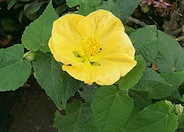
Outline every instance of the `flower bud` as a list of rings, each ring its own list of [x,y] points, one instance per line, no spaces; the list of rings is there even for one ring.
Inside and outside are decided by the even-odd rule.
[[[165,102],[169,107],[171,111],[174,111],[174,106],[171,101],[169,101],[165,100]]]
[[[29,51],[25,53],[23,57],[29,61],[30,62],[34,60],[35,58],[36,53],[32,51]]]
[[[144,13],[148,13],[150,11],[150,7],[148,6],[142,6],[141,9]]]
[[[183,114],[183,109],[184,107],[180,104],[176,104],[175,107],[175,111],[178,116],[179,114],[179,116]]]

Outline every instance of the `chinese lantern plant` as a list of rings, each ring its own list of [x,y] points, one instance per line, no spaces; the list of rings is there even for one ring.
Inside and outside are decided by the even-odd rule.
[[[32,73],[40,85],[57,106],[58,110],[55,114],[54,127],[61,131],[71,132],[75,131],[79,132],[83,131],[106,132],[110,131],[143,132],[173,132],[184,127],[182,123],[184,118],[183,115],[183,102],[181,90],[184,80],[184,58],[183,60],[184,51],[175,40],[163,32],[156,29],[156,26],[148,26],[135,30],[128,36],[125,31],[123,23],[132,13],[140,1],[131,0],[130,3],[125,1],[115,1],[110,0],[106,1],[94,0],[93,2],[86,0],[86,2],[79,0],[75,1],[71,0],[66,1],[69,7],[79,6],[77,14],[73,13],[68,14],[58,17],[50,2],[42,15],[28,26],[25,30],[22,36],[22,44],[17,44],[11,47],[4,49],[0,49],[0,75],[4,77],[0,81],[0,90],[3,91],[15,90],[22,86]],[[77,92],[79,93],[83,101],[76,99],[69,103],[66,102]],[[66,112],[64,116],[59,111],[65,109]],[[30,51],[24,54],[24,48]],[[172,100],[177,100],[178,104]]]

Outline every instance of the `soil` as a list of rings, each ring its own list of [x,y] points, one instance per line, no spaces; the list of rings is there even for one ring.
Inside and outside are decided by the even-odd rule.
[[[36,80],[32,77],[30,78],[31,82],[30,84],[26,83],[24,87],[17,89],[19,90],[8,92],[1,92],[0,95],[0,132],[57,132],[57,130],[53,128],[53,124],[54,114],[56,110],[56,108],[54,104],[51,100],[46,94],[44,90],[37,84]]]

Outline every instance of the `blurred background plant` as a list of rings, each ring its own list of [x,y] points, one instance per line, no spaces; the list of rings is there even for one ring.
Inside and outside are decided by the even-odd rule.
[[[129,18],[130,22],[127,24],[133,28],[137,28],[146,24],[151,25],[156,25],[158,29],[163,30],[174,37],[184,45],[183,38],[183,30],[184,16],[183,18],[184,10],[184,0],[141,0],[138,8],[137,8],[132,16],[133,19]],[[5,47],[14,43],[19,43],[22,33],[27,25],[32,21],[33,21],[41,15],[49,1],[50,0],[0,0],[0,47]],[[112,5],[116,2],[113,0],[103,0],[99,3],[92,2],[86,4],[85,1],[76,0],[76,2],[72,3],[71,0],[53,0],[53,4],[56,11],[59,16],[66,12],[72,11],[76,11],[78,8],[78,12],[87,12],[93,9],[87,5],[92,5],[100,4],[103,8],[103,6],[107,6],[110,4]],[[68,8],[67,3],[69,6]]]
[[[0,47],[4,47],[11,46],[11,44],[16,43],[20,43],[20,40],[22,33],[27,25],[32,21],[33,21],[40,16],[46,7],[49,1],[50,0],[0,0]],[[66,4],[65,0],[53,0],[53,4],[55,8],[55,10],[58,14],[59,15],[63,14],[68,8],[68,7]]]
[[[133,17],[129,19],[129,21],[128,25],[132,27],[137,28],[147,25],[156,25],[158,29],[159,29],[165,32],[178,41],[179,41],[182,46],[184,46],[184,4],[184,0],[141,0],[141,1],[138,8],[137,8],[132,16]]]
[[[19,13],[18,18],[20,22],[21,22],[24,16],[30,20],[32,20],[32,21],[36,19],[44,10],[49,1],[50,0],[33,0],[35,1],[31,0],[7,0],[7,8],[8,10],[12,9],[14,10],[18,9],[19,11]],[[67,7],[66,3],[65,5],[65,0],[53,0],[55,7],[56,12],[60,15],[61,14],[65,11],[66,11]]]
[[[170,12],[172,8],[170,8],[168,7],[172,5],[170,5],[168,0],[157,0],[159,1],[153,0],[142,0],[140,5],[143,12],[147,13],[148,11],[149,13],[149,6],[151,6],[155,7],[155,11],[161,14],[161,16],[167,16]]]

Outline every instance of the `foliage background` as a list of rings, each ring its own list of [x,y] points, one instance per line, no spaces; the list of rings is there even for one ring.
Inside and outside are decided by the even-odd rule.
[[[8,12],[14,9],[19,15],[15,18],[12,16],[6,16],[1,12],[0,18],[2,30],[0,35],[5,38],[1,39],[1,47],[9,47],[0,49],[0,76],[3,77],[0,81],[0,89],[2,92],[16,90],[25,84],[30,75],[34,76],[41,87],[52,100],[57,107],[58,111],[56,111],[54,121],[54,127],[61,131],[71,132],[75,131],[79,132],[84,131],[98,131],[145,132],[152,131],[165,132],[182,131],[184,127],[183,120],[184,120],[183,111],[184,94],[183,90],[184,74],[184,61],[183,57],[184,53],[183,49],[177,41],[180,37],[176,39],[170,36],[176,30],[162,27],[154,23],[147,25],[145,21],[143,25],[138,19],[134,19],[138,14],[137,10],[142,7],[137,8],[141,0],[129,0],[128,2],[124,0],[110,0],[106,1],[102,0],[79,0],[53,1],[53,5],[50,1],[8,0],[7,3],[3,2],[2,9]],[[97,9],[105,9],[109,10],[122,20],[131,39],[136,50],[136,59],[138,63],[136,67],[124,77],[123,77],[115,84],[111,86],[102,86],[95,85],[89,86],[73,79],[66,73],[61,70],[61,64],[55,61],[50,52],[48,46],[48,40],[51,34],[52,23],[60,16],[68,12],[86,15]],[[170,17],[159,17],[163,26],[166,19],[172,24],[174,12],[171,12]],[[20,33],[13,42],[12,35]],[[151,11],[147,16],[152,16],[153,7],[149,7]],[[179,16],[177,21],[182,21]],[[136,20],[137,24],[131,25]],[[170,0],[172,5],[176,4]],[[175,37],[182,34],[178,33]]]

